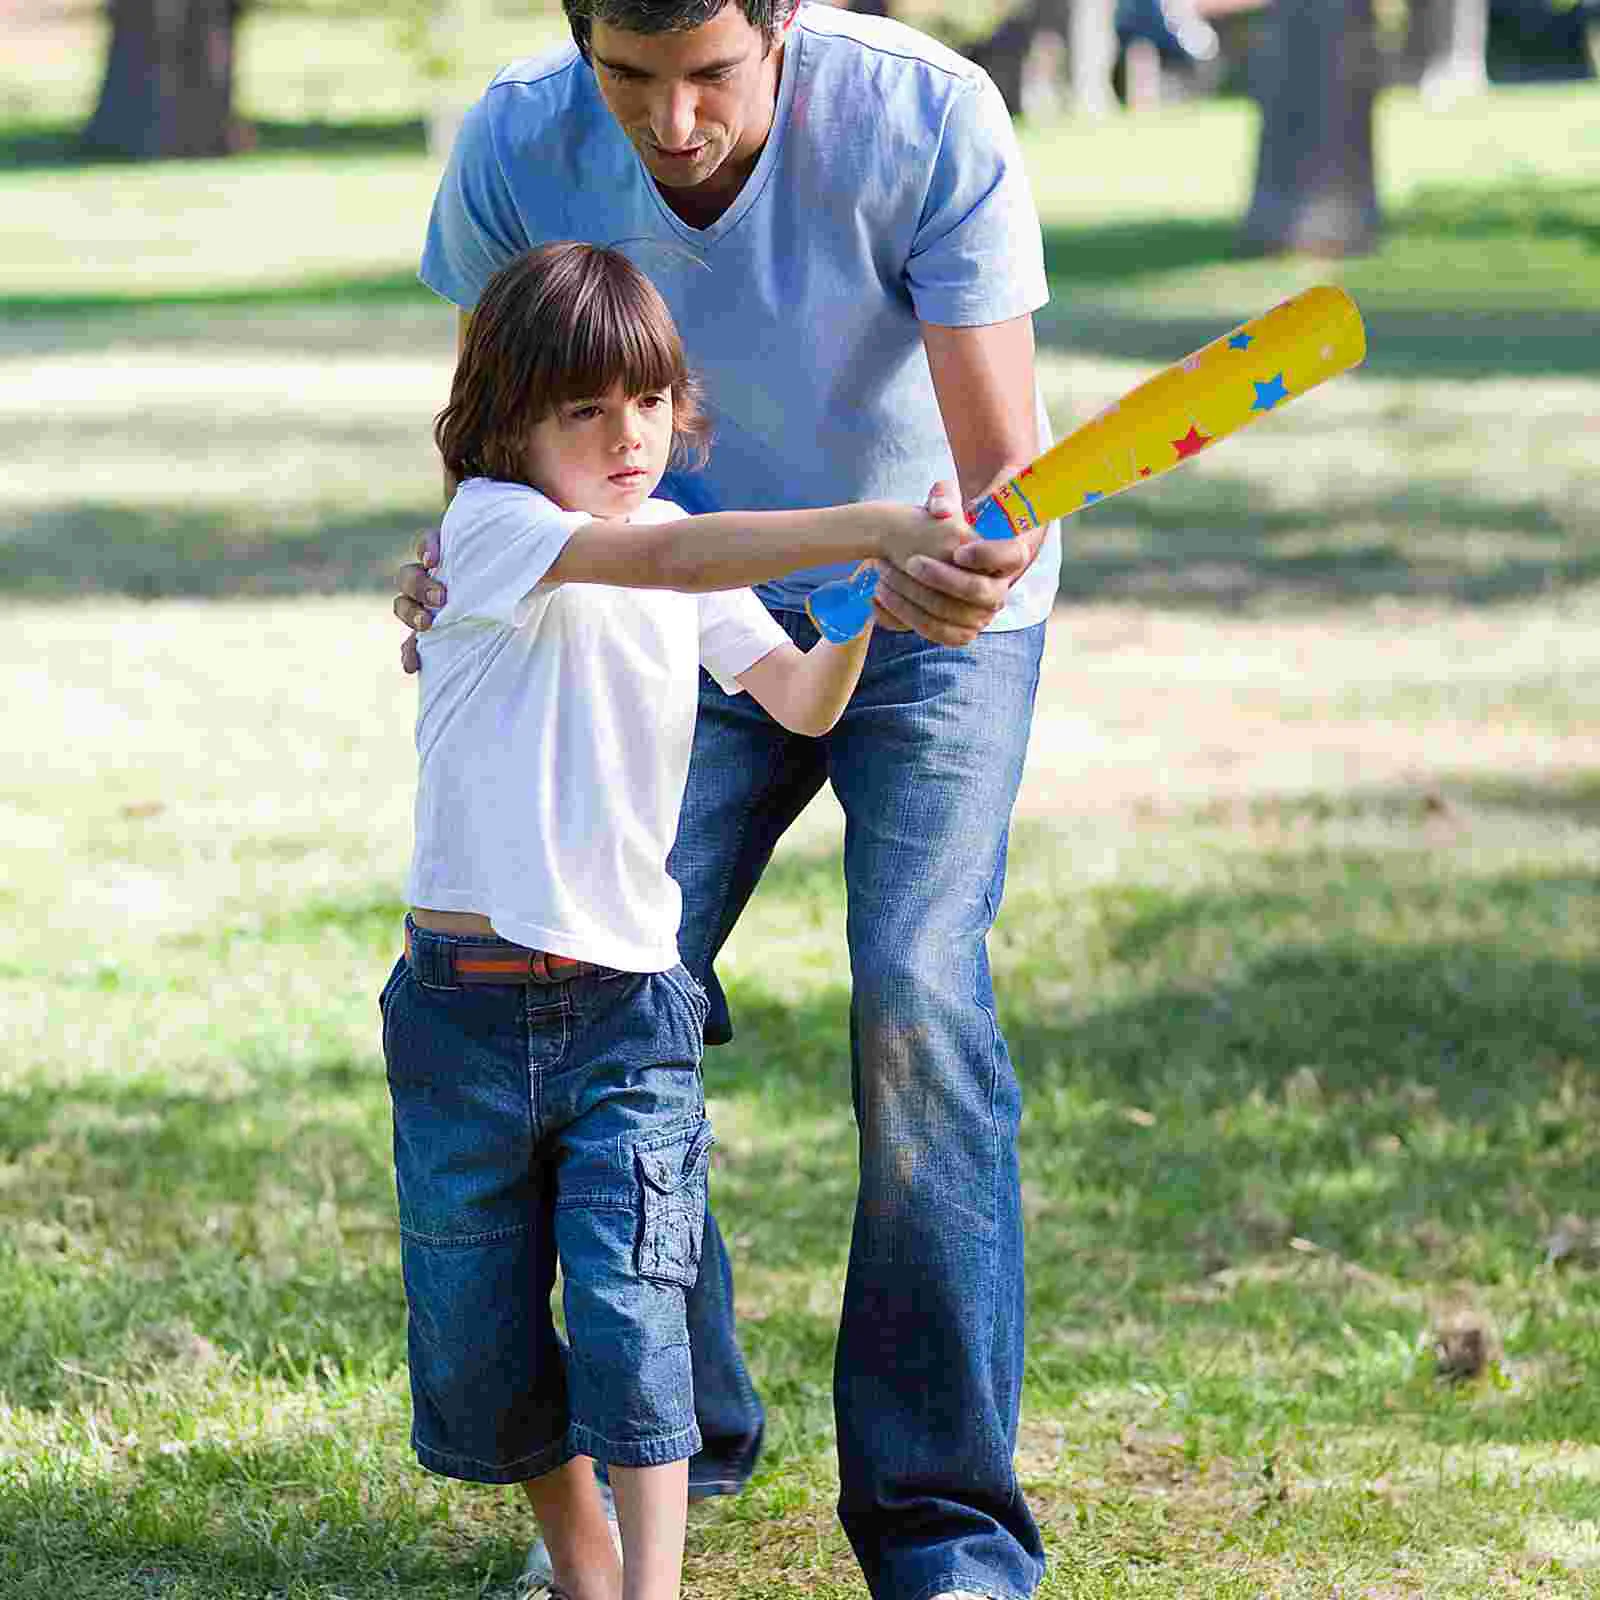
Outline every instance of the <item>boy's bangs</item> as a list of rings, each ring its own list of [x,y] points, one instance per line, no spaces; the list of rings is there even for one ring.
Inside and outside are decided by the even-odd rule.
[[[615,281],[607,283],[570,323],[567,345],[554,367],[560,375],[556,404],[603,395],[617,385],[629,396],[668,391],[685,377],[686,369],[680,345],[658,301],[653,304]]]

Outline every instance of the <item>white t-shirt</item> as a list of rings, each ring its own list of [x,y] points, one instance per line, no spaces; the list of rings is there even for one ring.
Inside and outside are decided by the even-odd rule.
[[[728,693],[739,692],[735,678],[788,639],[750,589],[704,595],[542,581],[573,533],[591,520],[524,486],[475,477],[460,485],[442,522],[440,575],[449,601],[420,640],[419,769],[409,901],[424,908],[483,913],[500,936],[521,945],[629,971],[662,971],[676,963],[681,892],[665,870],[685,788],[702,663]],[[650,499],[631,520],[658,523],[686,515],[676,504]]]

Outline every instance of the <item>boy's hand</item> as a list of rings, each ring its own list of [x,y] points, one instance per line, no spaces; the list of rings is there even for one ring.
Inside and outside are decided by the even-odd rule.
[[[413,674],[419,670],[420,663],[416,635],[431,628],[434,613],[445,605],[447,595],[444,585],[431,575],[440,558],[440,537],[436,528],[420,535],[417,546],[417,562],[404,565],[397,574],[397,583],[401,593],[393,601],[393,613],[410,631],[402,644],[401,663],[404,673]]]
[[[1010,548],[1023,540],[996,542],[976,540],[970,532],[957,490],[947,482],[935,484],[925,508],[928,515],[944,526],[945,538],[935,544],[923,543],[901,556],[891,550],[879,567],[879,582],[874,601],[878,624],[899,631],[913,630],[930,642],[958,646],[970,644],[1004,608],[1011,585],[1038,552],[1036,547],[1026,554]],[[998,570],[974,563],[975,570],[967,570],[969,550],[1000,550],[1004,545],[1006,558]]]
[[[947,561],[971,535],[960,517],[960,507],[947,485],[936,485],[924,507],[915,507],[895,502],[878,502],[866,508],[877,535],[876,541],[879,560],[901,568],[919,554]]]

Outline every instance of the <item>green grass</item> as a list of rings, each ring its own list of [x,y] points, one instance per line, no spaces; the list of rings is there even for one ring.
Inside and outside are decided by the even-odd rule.
[[[1382,112],[1390,241],[1373,261],[1314,268],[1233,259],[1231,222],[1248,187],[1252,120],[1239,106],[1195,106],[1134,124],[1030,132],[1056,298],[1042,321],[1045,383],[1061,426],[1314,275],[1350,284],[1373,327],[1368,366],[1172,479],[1075,519],[993,955],[1003,1020],[1024,1080],[1031,1324],[1019,1466],[1053,1558],[1045,1598],[1600,1595],[1600,1062],[1600,464],[1600,266],[1592,95],[1519,91],[1435,120],[1399,95]],[[386,1106],[373,1000],[393,955],[410,820],[412,690],[398,675],[386,573],[438,502],[427,429],[450,370],[450,319],[410,277],[434,169],[417,144],[417,98],[302,104],[279,83],[278,127],[250,159],[158,169],[59,166],[65,100],[14,118],[0,274],[0,542],[12,609],[0,646],[14,753],[0,777],[0,1593],[23,1600],[430,1600],[505,1593],[529,1531],[515,1497],[431,1480],[411,1462]],[[749,1493],[696,1511],[687,1592],[710,1600],[862,1595],[835,1519],[829,1372],[854,1181],[837,817],[823,804],[802,819],[736,933],[725,966],[740,1036],[709,1060],[719,1213],[736,1257],[745,1344],[771,1414],[770,1447]],[[1463,1320],[1490,1340],[1484,1373],[1452,1382],[1435,1348]],[[325,216],[309,256],[293,218]]]

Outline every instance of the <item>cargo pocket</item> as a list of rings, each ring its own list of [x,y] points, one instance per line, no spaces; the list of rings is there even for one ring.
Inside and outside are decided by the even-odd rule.
[[[690,1288],[698,1276],[707,1201],[707,1170],[714,1140],[709,1122],[702,1120],[691,1132],[667,1145],[635,1151],[641,1198],[641,1222],[636,1254],[638,1275],[655,1282]]]

